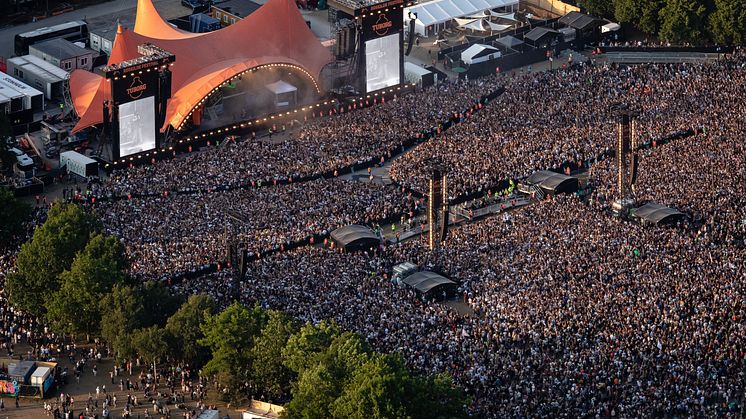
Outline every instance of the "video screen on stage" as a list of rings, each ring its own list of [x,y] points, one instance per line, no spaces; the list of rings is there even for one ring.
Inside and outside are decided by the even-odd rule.
[[[366,91],[369,92],[385,88],[396,85],[400,83],[400,37],[398,33],[367,41],[365,44],[366,62]]]
[[[155,113],[155,103],[153,95],[145,98],[122,104],[119,108],[119,143],[119,157],[123,157],[137,153],[151,150],[156,148]]]

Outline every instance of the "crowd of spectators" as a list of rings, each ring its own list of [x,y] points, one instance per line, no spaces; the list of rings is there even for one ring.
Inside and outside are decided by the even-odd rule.
[[[311,120],[284,136],[282,140],[250,137],[238,142],[230,141],[220,146],[149,165],[115,171],[100,193],[120,196],[130,194],[157,194],[167,191],[183,191],[213,189],[220,187],[235,187],[248,184],[318,175],[352,165],[385,160],[405,142],[423,131],[430,130],[477,104],[479,99],[497,89],[499,80],[495,77],[483,80],[468,82],[448,82],[374,105],[368,98],[369,107]]]
[[[131,273],[142,278],[166,277],[193,271],[226,259],[228,242],[244,243],[251,255],[282,248],[317,235],[322,236],[337,228],[350,224],[369,224],[416,211],[419,200],[393,187],[385,187],[377,184],[335,179],[331,180],[320,179],[308,182],[275,186],[189,194],[176,194],[103,202],[95,208],[101,216],[107,232],[123,239],[131,265]]]
[[[744,90],[744,71],[746,59],[738,57],[711,63],[691,64],[648,64],[636,66],[623,66],[588,62],[551,72],[524,73],[504,78],[505,93],[468,121],[455,127],[436,139],[421,145],[392,163],[391,176],[397,182],[419,191],[426,191],[426,179],[420,167],[434,157],[441,159],[449,169],[450,194],[454,197],[489,189],[504,179],[521,179],[536,170],[559,168],[563,165],[584,166],[615,146],[616,134],[612,104],[623,103],[639,113],[637,124],[638,139],[643,142],[659,139],[677,131],[714,126],[713,121],[734,120],[740,110],[740,91]]]
[[[418,239],[364,253],[343,253],[318,247],[307,247],[277,254],[251,264],[243,283],[227,272],[180,283],[176,290],[187,293],[209,293],[219,300],[239,298],[244,302],[288,311],[303,321],[315,322],[332,317],[345,328],[358,332],[378,350],[399,352],[411,367],[425,373],[448,372],[474,396],[473,414],[483,417],[540,416],[739,416],[746,411],[746,281],[745,249],[734,246],[714,247],[698,238],[698,230],[643,226],[613,217],[573,197],[562,197],[451,230],[451,237],[439,252],[431,253]],[[460,292],[469,308],[456,309],[451,304],[425,303],[413,292],[390,282],[391,267],[407,260],[422,268],[440,271],[460,283]]]

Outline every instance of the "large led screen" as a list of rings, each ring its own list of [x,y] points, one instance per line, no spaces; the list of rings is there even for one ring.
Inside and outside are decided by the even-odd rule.
[[[120,133],[119,156],[124,157],[129,155],[154,149],[156,148],[155,116],[154,99],[153,95],[145,98],[126,103],[119,106],[119,125]]]
[[[366,62],[366,91],[369,92],[400,84],[400,35],[397,33],[365,42]]]

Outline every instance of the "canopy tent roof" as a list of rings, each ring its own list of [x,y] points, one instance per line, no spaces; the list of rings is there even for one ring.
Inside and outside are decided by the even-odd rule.
[[[507,25],[494,23],[489,21],[485,19],[455,19],[457,23],[461,28],[479,31],[501,31],[507,29],[511,27],[511,25]]]
[[[455,18],[483,13],[488,10],[500,7],[510,6],[518,4],[518,0],[434,0],[427,2],[418,4],[404,9],[404,16],[406,20],[409,12],[417,14],[417,20],[424,26],[447,22]]]
[[[318,88],[318,81],[323,66],[333,60],[331,54],[312,33],[292,0],[270,0],[254,13],[234,24],[217,31],[197,34],[186,32],[173,27],[163,20],[154,8],[151,0],[139,0],[134,31],[118,29],[108,64],[116,64],[140,56],[136,48],[143,43],[151,43],[175,55],[177,60],[172,67],[172,96],[168,103],[163,131],[170,125],[178,129],[196,106],[216,88],[238,74],[259,67],[279,64],[293,67],[301,71]],[[103,122],[102,102],[109,93],[106,80],[100,76],[91,76],[76,70],[71,77],[71,91],[76,111],[81,118],[72,132]],[[93,77],[98,77],[98,87],[93,91],[95,84]]]
[[[684,217],[684,214],[675,209],[656,203],[649,203],[634,210],[634,215],[645,221],[657,224],[663,222],[674,222],[679,220]]]
[[[558,22],[567,26],[580,30],[582,30],[599,22],[599,19],[589,15],[578,12],[573,11],[560,18]]]
[[[494,42],[496,42],[504,46],[509,48],[513,48],[518,46],[524,44],[524,42],[510,35],[508,35],[503,37],[499,38]]]
[[[465,62],[469,62],[475,58],[479,57],[499,51],[499,49],[489,45],[481,44],[473,44],[468,48],[461,53],[461,59]]]
[[[456,283],[436,273],[428,271],[419,271],[403,279],[403,283],[420,293],[425,294],[442,289],[454,289],[457,287]]]
[[[535,42],[539,40],[548,34],[553,34],[557,35],[558,31],[545,27],[536,27],[524,35],[524,39],[527,39]]]
[[[369,248],[376,245],[380,242],[380,239],[369,227],[361,225],[348,225],[332,231],[330,235],[333,241],[339,246],[347,250],[352,250],[356,249]]]
[[[405,71],[413,73],[419,76],[423,76],[425,75],[432,74],[432,72],[421,66],[407,61],[406,60],[404,64],[405,70]]]
[[[272,83],[266,85],[265,87],[276,95],[294,92],[298,90],[296,87],[280,79],[279,81]]]
[[[537,171],[528,177],[527,182],[531,184],[536,185],[545,190],[551,193],[570,192],[574,192],[578,190],[579,182],[577,178],[554,172],[548,171]]]

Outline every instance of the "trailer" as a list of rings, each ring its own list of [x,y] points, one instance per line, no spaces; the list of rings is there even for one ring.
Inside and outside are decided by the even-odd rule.
[[[60,153],[60,161],[59,166],[60,168],[65,167],[68,174],[72,173],[85,178],[92,176],[96,176],[98,173],[98,163],[96,160],[74,151],[68,151]]]

